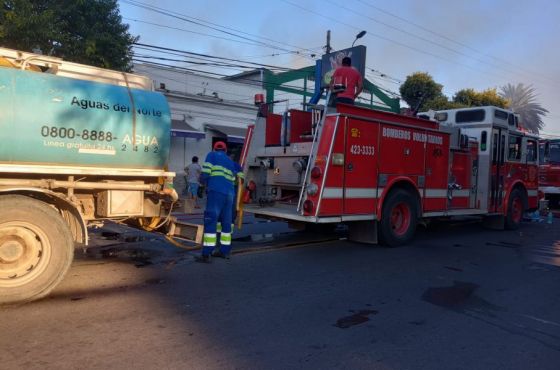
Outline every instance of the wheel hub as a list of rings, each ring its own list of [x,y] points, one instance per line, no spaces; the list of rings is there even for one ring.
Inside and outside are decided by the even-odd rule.
[[[12,280],[23,277],[31,272],[38,265],[42,255],[42,245],[38,236],[30,229],[23,226],[10,226],[0,227],[0,285],[2,280]]]
[[[8,240],[4,242],[0,242],[0,262],[5,263],[11,263],[17,261],[23,255],[24,251],[24,247],[19,240]]]
[[[390,218],[391,226],[392,230],[396,235],[401,236],[407,232],[410,225],[411,211],[407,204],[403,203],[398,203],[392,210]]]

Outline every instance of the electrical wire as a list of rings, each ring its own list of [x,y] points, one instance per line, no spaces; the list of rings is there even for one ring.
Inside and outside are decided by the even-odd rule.
[[[395,96],[400,97],[400,95],[388,89],[384,88],[378,86],[381,90]],[[273,84],[279,87],[287,87],[296,88],[300,89],[300,86],[293,86],[282,84]],[[179,60],[168,58],[162,58],[154,57],[154,59],[168,60],[175,61],[183,62],[183,60]],[[152,45],[148,45],[154,49],[161,49],[167,51],[170,49],[166,48],[157,47]],[[171,49],[172,52],[176,52],[191,53],[189,52],[183,51],[175,49]],[[229,58],[213,57],[213,58],[230,60]],[[227,75],[221,74],[211,73],[214,74],[219,75],[223,77],[227,77]],[[265,66],[270,66],[256,63],[254,64]],[[201,54],[207,57],[212,57],[207,55]],[[143,62],[146,60],[137,59]],[[197,55],[202,55],[197,53],[193,53]],[[234,60],[239,61],[238,58]],[[174,66],[164,65],[170,67]],[[264,81],[263,84],[267,84]],[[238,64],[234,66],[239,66]],[[244,67],[247,68],[249,67]],[[254,81],[256,80],[251,80]]]
[[[265,67],[273,69],[288,71],[294,70],[290,68],[266,64],[243,61],[238,59],[222,57],[205,54],[186,51],[178,49],[170,48],[148,44],[140,43],[136,42],[134,45],[142,46],[156,50],[160,50],[169,51],[180,53],[193,56],[204,57],[214,59],[232,61],[236,62],[240,62],[261,67]]]
[[[230,67],[238,69],[254,69],[254,66],[245,66],[237,64],[233,64],[210,62],[203,62],[191,61],[183,59],[177,59],[145,55],[133,53],[134,57],[139,58],[150,59],[179,62],[203,66],[217,66],[226,68]]]
[[[324,0],[327,2],[332,4],[353,14],[366,18],[371,21],[378,23],[388,28],[402,33],[409,36],[420,40],[451,52],[466,58],[471,59],[479,63],[485,64],[493,68],[495,68],[512,73],[516,73],[516,71],[499,66],[493,63],[483,60],[461,51],[447,46],[435,41],[406,30],[375,18],[347,7],[342,4],[338,4],[331,0]]]
[[[182,71],[201,73],[222,77],[232,77],[230,75],[219,73],[212,72],[202,71],[195,69],[166,64],[164,63],[153,62],[149,62],[144,64],[148,65],[152,64],[151,65],[170,68]],[[279,83],[275,83],[258,80],[247,78],[240,77],[235,79],[238,81],[244,81],[253,82],[259,85],[259,86],[263,85],[271,87],[280,87],[278,88],[284,87],[289,88],[300,89],[301,86],[281,84]]]
[[[164,15],[170,17],[203,27],[248,41],[249,41],[287,52],[291,52],[295,54],[301,54],[301,51],[295,51],[284,48],[265,42],[253,39],[239,34],[248,34],[242,31],[236,30],[232,32],[228,31],[230,28],[197,18],[192,17],[176,12],[152,5],[133,0],[120,0],[127,4]],[[265,37],[253,35],[251,36],[266,39]],[[295,47],[301,50],[306,50],[305,48]],[[286,44],[275,41],[272,41],[281,44]]]
[[[520,70],[530,74],[539,75],[547,79],[550,79],[550,77],[533,71],[530,71],[505,59],[501,58],[495,56],[482,51],[476,49],[466,44],[451,38],[441,33],[432,30],[417,23],[410,19],[405,18],[381,8],[366,1],[362,0],[353,0],[377,10],[378,11],[402,21],[409,25],[411,25],[431,34],[453,43],[474,52],[486,57],[491,58],[499,62],[507,64]]]
[[[453,64],[462,66],[480,73],[482,73],[496,77],[502,78],[509,79],[508,77],[491,72],[479,69],[463,63],[449,59],[440,55],[436,54],[430,52],[407,44],[387,37],[370,31],[368,31],[367,35],[375,37],[395,44],[415,51],[420,53],[434,57],[448,62]],[[363,30],[357,27],[352,24],[340,21],[339,19],[332,17],[326,15],[313,10],[307,8],[288,0],[282,0],[283,2],[300,9],[315,15],[319,16],[328,20],[345,26],[351,28],[355,30]]]
[[[184,14],[152,5],[148,4],[135,0],[123,0],[130,3],[133,2],[139,5],[147,6],[155,9],[168,12],[168,13],[177,15],[188,18],[214,26],[222,28],[231,31],[258,38],[294,48],[299,50],[306,51],[313,53],[315,52],[317,48],[306,48],[293,45],[283,42],[272,39],[261,35],[257,35],[253,34],[215,23],[199,18],[194,17],[190,17]],[[224,31],[218,30],[222,32]]]
[[[150,7],[149,5],[141,3],[142,2],[131,0],[125,0],[132,5],[140,5],[144,7],[146,6]],[[154,25],[159,27],[159,25],[153,23],[134,19],[136,21]],[[161,10],[164,8],[159,8],[154,6],[150,6],[157,10]],[[314,49],[299,48],[303,50],[314,51]],[[262,64],[260,65],[269,68],[274,68],[271,66]],[[178,28],[166,26],[161,26],[172,29],[176,29]],[[280,42],[268,38],[264,38],[275,42],[280,43]],[[222,27],[225,27],[211,22],[207,22],[209,23]],[[387,74],[382,74],[384,78],[386,76],[391,79],[392,77],[385,75]],[[295,53],[292,51],[287,51],[286,54]],[[192,31],[181,29],[177,29],[189,32],[194,32]],[[221,65],[214,65],[220,67],[225,67],[227,66]],[[281,69],[286,67],[273,66]],[[240,61],[238,60],[229,58],[229,60]],[[306,57],[305,55],[301,55],[298,57]],[[231,39],[227,39],[230,41],[236,41]],[[206,64],[206,66],[210,66],[212,64]],[[132,4],[132,2],[139,3],[137,4]],[[242,31],[238,31],[246,34],[248,34]],[[373,69],[372,69],[372,71],[379,72]],[[396,81],[400,80],[393,78]],[[239,67],[242,68],[248,68],[246,67]],[[183,16],[187,17],[184,14]],[[197,20],[204,21],[199,19]],[[181,13],[176,13],[179,14]],[[193,18],[196,19],[198,18]],[[202,34],[205,35],[207,34]],[[212,35],[207,35],[210,36]],[[294,52],[297,53],[299,52]]]
[[[199,85],[191,84],[191,83],[184,81],[175,79],[168,76],[164,76],[155,72],[151,71],[150,70],[149,75],[157,78],[161,78],[163,80],[167,80],[179,83],[186,86],[199,87],[201,86]],[[226,95],[241,96],[239,97],[246,96],[246,94],[240,94],[227,91],[219,90],[213,87],[209,89],[213,92],[221,93]],[[245,100],[253,100],[253,97],[251,97],[246,99],[242,99],[242,101]],[[239,102],[241,101],[233,100],[235,101],[226,100],[229,102]],[[210,96],[208,97],[212,97],[214,96]]]
[[[134,22],[146,24],[156,27],[164,28],[184,32],[214,38],[222,40],[234,42],[248,45],[255,46],[263,47],[263,45],[259,43],[253,42],[243,41],[230,38],[223,37],[215,35],[207,34],[182,28],[169,26],[167,25],[163,25],[151,22],[127,17],[122,18],[129,21],[134,21]],[[264,47],[276,50],[278,49],[274,47],[264,46]],[[287,52],[285,53],[289,54],[292,52]]]

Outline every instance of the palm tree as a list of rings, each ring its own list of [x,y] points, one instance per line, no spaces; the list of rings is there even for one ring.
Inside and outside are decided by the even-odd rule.
[[[538,134],[540,129],[542,129],[544,125],[542,119],[548,112],[548,110],[542,107],[536,100],[536,95],[535,90],[531,85],[525,86],[521,82],[517,86],[509,84],[501,88],[500,96],[508,100],[509,104],[509,108],[520,115],[520,123],[529,131]]]

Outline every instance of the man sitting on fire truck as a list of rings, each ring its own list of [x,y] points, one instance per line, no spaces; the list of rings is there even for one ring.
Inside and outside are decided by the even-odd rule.
[[[330,87],[332,92],[337,94],[335,100],[335,104],[341,103],[354,105],[354,101],[363,90],[363,83],[361,74],[359,73],[357,69],[351,66],[352,62],[350,57],[344,57],[342,60],[342,65],[336,69],[332,76]]]

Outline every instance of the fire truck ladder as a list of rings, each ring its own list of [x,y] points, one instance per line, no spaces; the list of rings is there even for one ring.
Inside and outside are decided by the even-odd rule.
[[[309,180],[312,165],[314,164],[317,154],[318,145],[317,144],[318,138],[320,138],[323,126],[325,121],[329,103],[331,98],[331,90],[329,89],[326,95],[325,104],[322,108],[322,112],[321,117],[318,122],[314,125],[313,132],[313,137],[310,156],[309,156],[301,189],[300,191],[297,209],[297,212],[301,212],[304,196]]]

